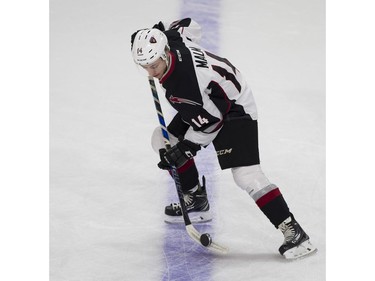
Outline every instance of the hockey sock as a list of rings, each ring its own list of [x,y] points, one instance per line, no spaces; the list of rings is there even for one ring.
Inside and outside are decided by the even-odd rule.
[[[276,186],[272,185],[274,188],[271,189],[266,193],[256,200],[256,203],[261,210],[277,229],[280,223],[290,216],[290,212],[287,204],[282,195],[280,191]]]
[[[190,159],[181,167],[177,169],[177,173],[178,173],[181,185],[181,189],[183,193],[187,193],[190,190],[197,186],[199,182],[199,175],[195,164],[194,159]]]

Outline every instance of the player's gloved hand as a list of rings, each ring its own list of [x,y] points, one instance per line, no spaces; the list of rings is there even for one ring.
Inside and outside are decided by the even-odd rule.
[[[163,170],[169,170],[171,167],[168,162],[164,159],[164,154],[166,153],[166,149],[164,148],[163,148],[159,150],[159,154],[160,158],[161,161],[158,163],[158,167]]]
[[[151,28],[158,29],[161,31],[165,31],[165,29],[164,25],[162,21],[158,21],[160,22],[156,24]]]
[[[171,147],[171,149],[167,151],[164,149],[159,150],[160,157],[161,161],[157,164],[160,169],[169,169],[173,166],[179,168],[184,165],[187,161],[195,156],[197,152],[201,149],[200,145],[194,143],[185,139],[178,142],[175,146]]]

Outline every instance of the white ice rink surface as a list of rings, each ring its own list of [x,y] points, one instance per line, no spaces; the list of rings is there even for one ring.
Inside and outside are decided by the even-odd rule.
[[[325,1],[298,0],[220,1],[219,28],[217,54],[227,58],[247,77],[258,106],[261,162],[264,171],[271,181],[278,185],[296,218],[310,236],[318,251],[314,256],[293,262],[284,261],[277,251],[284,238],[266,219],[249,196],[235,185],[229,171],[221,171],[210,148],[199,152],[197,163],[199,169],[206,177],[214,215],[213,221],[200,227],[210,230],[215,240],[226,245],[231,251],[225,256],[208,254],[190,241],[183,227],[178,228],[166,225],[163,221],[163,209],[175,192],[169,178],[155,166],[159,159],[150,146],[150,136],[158,122],[146,77],[134,66],[130,53],[130,35],[137,29],[150,26],[162,19],[172,21],[184,15],[183,1],[61,0],[50,0],[50,281],[145,281],[152,280],[275,281],[325,281],[326,259],[325,190]],[[168,106],[163,102],[167,117],[170,113]]]

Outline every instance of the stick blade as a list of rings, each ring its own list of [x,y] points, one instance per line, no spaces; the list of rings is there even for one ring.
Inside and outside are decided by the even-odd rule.
[[[196,230],[192,224],[189,225],[186,225],[186,229],[190,237],[196,242],[207,249],[216,253],[225,254],[229,253],[228,252],[228,248],[227,248],[216,243],[212,241],[210,245],[208,246],[203,246],[200,240],[201,234]]]

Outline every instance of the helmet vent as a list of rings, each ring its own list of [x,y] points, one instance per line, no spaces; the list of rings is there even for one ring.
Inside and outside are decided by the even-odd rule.
[[[134,61],[138,64],[143,66],[152,64],[159,58],[166,59],[166,50],[169,50],[168,39],[165,34],[161,31],[157,29],[146,29],[138,31],[139,37],[137,36],[132,49],[132,53]]]

